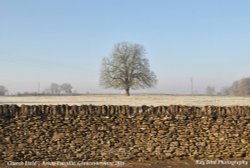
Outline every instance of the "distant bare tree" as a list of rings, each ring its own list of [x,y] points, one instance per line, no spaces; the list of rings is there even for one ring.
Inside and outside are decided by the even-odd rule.
[[[216,91],[214,87],[210,86],[209,85],[206,89],[206,94],[210,96],[211,96],[215,95]]]
[[[67,83],[63,83],[60,87],[60,91],[61,91],[68,94],[72,93],[72,88],[71,84]]]
[[[1,85],[0,86],[0,96],[1,96],[5,95],[8,91],[5,86]]]
[[[150,70],[148,61],[145,57],[145,50],[143,46],[138,44],[133,44],[126,42],[122,42],[115,45],[112,54],[110,58],[104,58],[102,64],[100,80],[100,84],[106,88],[124,89],[126,91],[126,95],[129,96],[130,94],[130,89],[146,88],[153,87],[157,83],[156,76],[153,71]]]
[[[233,82],[233,84],[224,91],[226,95],[241,96],[249,96],[250,94],[250,78],[243,78],[237,81]]]
[[[41,93],[46,95],[47,94],[51,94],[51,92],[50,88],[47,88]]]
[[[238,95],[245,96],[249,96],[250,94],[250,78],[244,78],[240,80],[239,83],[239,91]]]
[[[227,87],[223,87],[225,88],[222,88],[221,92],[218,93],[221,95],[225,95],[223,96],[228,95],[229,95],[229,88]]]
[[[240,94],[240,90],[243,90],[241,89],[240,88],[240,81],[237,81],[233,82],[232,86],[228,88],[229,90],[229,94],[232,95],[239,96]]]
[[[52,94],[59,94],[60,92],[60,85],[59,85],[55,83],[51,83],[51,84],[49,89]]]

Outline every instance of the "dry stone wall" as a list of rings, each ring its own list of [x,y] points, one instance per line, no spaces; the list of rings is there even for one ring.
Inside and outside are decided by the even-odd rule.
[[[237,106],[229,107],[222,107],[208,106],[202,107],[180,106],[161,106],[157,107],[147,106],[138,107],[122,106],[99,106],[85,105],[79,106],[57,105],[40,105],[32,106],[0,105],[0,162],[11,161],[117,161],[140,160],[160,160],[174,158],[215,159],[250,159],[250,107]]]

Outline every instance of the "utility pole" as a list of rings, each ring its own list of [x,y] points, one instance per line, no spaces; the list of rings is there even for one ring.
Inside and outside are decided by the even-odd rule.
[[[38,95],[40,92],[40,81],[38,84]]]
[[[191,76],[190,80],[191,84],[191,95],[193,95],[193,78]]]

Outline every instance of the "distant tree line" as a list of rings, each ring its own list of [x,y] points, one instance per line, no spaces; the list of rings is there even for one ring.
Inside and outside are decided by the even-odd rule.
[[[215,87],[209,86],[206,88],[206,93],[209,97],[210,96],[216,95],[216,91]]]
[[[224,88],[219,92],[217,94],[215,88],[211,86],[208,86],[206,89],[206,94],[210,96],[216,95],[227,96],[250,96],[250,78],[243,78],[234,82],[233,82],[231,86]],[[71,84],[67,83],[59,84],[55,83],[51,83],[49,87],[45,89],[42,93],[34,92],[28,92],[18,93],[15,95],[21,96],[30,95],[34,96],[39,95],[51,95],[68,94],[72,94],[72,95],[77,94],[75,90],[73,94],[73,90],[73,88]],[[8,89],[5,86],[1,85],[0,86],[0,96],[3,96],[9,93]]]
[[[250,96],[250,78],[243,78],[239,80],[234,82],[233,83],[230,87],[224,88],[221,92],[222,95],[240,96]]]
[[[236,81],[232,83],[232,85],[228,87],[223,88],[220,92],[216,93],[216,91],[214,87],[210,86],[209,85],[206,89],[206,95],[211,96],[217,95],[224,96],[250,96],[250,78],[243,78],[241,79]]]
[[[55,83],[51,83],[49,87],[47,88],[42,92],[34,92],[36,91],[30,92],[19,92],[16,94],[14,95],[21,96],[30,96],[47,95],[54,95],[65,94],[69,94],[74,95],[72,94],[77,94],[76,91],[73,91],[73,88],[71,84],[67,83],[59,84]],[[1,85],[0,86],[0,96],[4,96],[8,94],[8,90],[5,86]]]
[[[0,86],[0,96],[3,96],[7,94],[8,92],[8,90],[5,86],[1,85]]]
[[[73,86],[72,88],[71,84],[67,83],[64,83],[60,85],[60,84],[55,83],[51,83],[49,87],[50,88],[45,89],[44,92],[44,93],[51,94],[71,94],[72,92]]]

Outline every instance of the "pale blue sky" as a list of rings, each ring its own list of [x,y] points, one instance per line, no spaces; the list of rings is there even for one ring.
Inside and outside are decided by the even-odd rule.
[[[123,41],[142,44],[146,50],[146,56],[149,60],[152,69],[158,77],[158,84],[154,89],[139,90],[139,92],[172,93],[190,93],[190,76],[194,81],[194,87],[197,92],[203,92],[208,85],[214,86],[218,89],[230,85],[234,80],[250,76],[250,0],[244,0],[114,0],[0,0],[0,58],[1,62],[0,71],[0,85],[5,85],[13,93],[20,91],[36,91],[39,82],[43,91],[52,82],[62,83],[69,81],[78,92],[113,92],[113,90],[104,90],[99,85],[99,74],[102,57],[110,55],[114,44]]]

